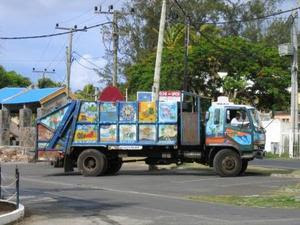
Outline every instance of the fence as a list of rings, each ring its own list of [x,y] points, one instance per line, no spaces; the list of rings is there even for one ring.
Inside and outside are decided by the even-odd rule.
[[[296,133],[295,136],[296,134],[295,140],[296,140],[293,145],[293,147],[291,142],[292,140],[292,133],[290,132],[282,132],[280,138],[280,142],[278,148],[273,148],[272,147],[272,152],[275,153],[288,155],[293,158],[300,158],[300,133]],[[274,149],[279,149],[279,151],[277,152],[273,150]],[[277,143],[270,143],[274,145]]]
[[[15,172],[15,177],[8,176],[8,175],[2,172],[2,168],[0,164],[0,199],[10,201],[15,201],[17,210],[19,208],[20,198],[20,190],[19,186],[20,176],[18,167],[16,165]]]

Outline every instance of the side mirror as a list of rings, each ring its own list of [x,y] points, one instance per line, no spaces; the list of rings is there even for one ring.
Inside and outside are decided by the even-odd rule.
[[[209,119],[210,113],[207,111],[205,115],[205,121],[207,122]]]

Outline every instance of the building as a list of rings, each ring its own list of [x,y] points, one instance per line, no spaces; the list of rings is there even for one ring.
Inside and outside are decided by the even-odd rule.
[[[35,119],[66,103],[67,101],[67,91],[65,87],[45,88],[40,89],[13,87],[7,87],[0,89],[0,146],[15,145],[19,145],[23,147],[33,148],[35,145]]]

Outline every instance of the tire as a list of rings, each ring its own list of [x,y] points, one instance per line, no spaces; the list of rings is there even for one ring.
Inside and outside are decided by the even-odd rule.
[[[116,159],[114,160],[110,160],[108,161],[108,165],[106,173],[108,175],[113,175],[115,174],[121,169],[122,165],[122,160],[120,159]]]
[[[242,167],[242,161],[240,157],[237,153],[232,150],[228,149],[221,149],[215,156],[213,161],[214,169],[217,174],[222,177],[231,177],[239,175],[241,171]]]
[[[240,175],[244,174],[248,166],[248,160],[244,159],[242,159],[242,165],[241,170],[239,174]]]
[[[102,175],[106,172],[107,168],[107,159],[105,155],[99,151],[94,149],[86,149],[80,154],[77,160],[77,165],[78,169],[84,177],[85,176],[98,176]]]

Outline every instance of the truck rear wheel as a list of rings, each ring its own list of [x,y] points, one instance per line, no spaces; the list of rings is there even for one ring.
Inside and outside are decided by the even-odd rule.
[[[111,175],[115,174],[121,169],[122,165],[122,160],[118,158],[119,159],[111,160],[108,161],[108,165],[107,169],[106,174]]]
[[[77,166],[79,171],[85,176],[98,176],[102,175],[106,172],[107,168],[107,159],[105,155],[99,151],[94,149],[87,149],[82,152],[79,156],[77,162]]]
[[[241,171],[242,167],[242,161],[240,157],[237,153],[232,150],[228,149],[222,149],[215,155],[213,163],[216,173],[222,177],[230,177],[239,175]]]

